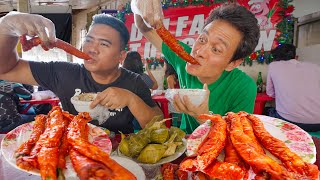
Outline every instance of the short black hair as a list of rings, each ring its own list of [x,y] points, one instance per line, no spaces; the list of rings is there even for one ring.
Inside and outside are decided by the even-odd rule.
[[[123,67],[131,71],[136,73],[141,74],[143,73],[143,64],[141,59],[141,55],[136,51],[130,51],[128,52],[123,64]]]
[[[229,23],[237,29],[243,36],[230,62],[243,58],[251,54],[255,49],[258,43],[260,36],[260,30],[257,19],[256,19],[254,14],[244,7],[233,3],[231,4],[225,4],[218,7],[212,10],[209,15],[205,22],[204,28],[209,24],[215,20],[221,20],[225,21]]]
[[[296,56],[296,47],[294,45],[290,44],[280,44],[282,45],[278,45],[275,49],[271,50],[271,54],[272,54],[274,62],[275,61],[286,60],[290,60],[295,58]]]
[[[171,64],[166,60],[168,59],[163,58],[165,63],[166,63],[165,76],[165,77],[169,77],[168,76],[173,74],[173,76],[174,74],[177,78],[178,76],[175,70]]]
[[[120,33],[120,46],[121,50],[124,50],[127,45],[129,38],[129,33],[127,28],[124,23],[120,20],[108,14],[97,14],[93,16],[93,19],[91,24],[90,27],[94,25],[95,24],[102,24],[107,25],[113,28]]]

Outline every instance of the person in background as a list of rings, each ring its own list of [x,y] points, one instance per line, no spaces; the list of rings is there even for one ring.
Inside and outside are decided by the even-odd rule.
[[[150,70],[148,65],[146,61],[142,62],[141,55],[136,51],[131,51],[127,52],[127,55],[122,65],[122,67],[127,69],[140,75],[141,75],[142,80],[146,83],[149,88],[150,89],[154,90],[158,88],[158,84],[151,71]],[[143,66],[145,63],[145,67],[147,74],[144,73]]]
[[[32,86],[34,85],[23,84],[24,88],[26,88],[31,94],[32,92],[32,99],[35,100],[43,100],[53,98],[57,96],[51,91],[46,89],[40,86]],[[34,109],[35,114],[48,114],[51,109],[52,109],[52,105],[49,103],[45,103],[47,104],[35,104],[29,109]],[[36,87],[36,91],[35,90]]]
[[[270,96],[275,98],[276,109],[269,109],[268,115],[274,117],[282,119],[297,125],[308,132],[320,131],[320,88],[320,66],[312,63],[299,61],[296,56],[296,47],[291,44],[282,44],[271,51],[275,61],[269,64],[266,87],[266,93]]]
[[[256,95],[256,85],[253,79],[236,67],[242,63],[244,58],[253,52],[258,43],[260,35],[260,31],[257,20],[254,15],[244,7],[235,4],[223,5],[212,10],[205,22],[202,31],[193,45],[191,49],[189,45],[180,42],[186,52],[190,53],[201,65],[196,65],[187,63],[179,57],[167,46],[156,32],[155,29],[163,25],[163,15],[161,3],[157,0],[152,0],[148,1],[142,0],[132,0],[131,4],[135,13],[135,24],[147,39],[162,53],[177,72],[180,86],[186,89],[199,89],[204,88],[208,92],[204,101],[198,106],[193,105],[186,96],[181,100],[177,94],[174,98],[174,106],[177,111],[183,113],[180,128],[188,133],[192,133],[199,125],[206,121],[197,119],[200,114],[209,114],[211,112],[222,115],[230,111],[234,112],[245,111],[249,113],[253,113],[254,106]],[[148,27],[145,22],[149,23],[152,28]]]
[[[31,87],[25,84],[16,83],[12,82],[8,82],[12,84],[13,92],[19,99],[28,100],[34,99],[33,98],[33,94],[32,96],[33,90],[33,89],[29,88]],[[23,114],[28,115],[35,115],[36,113],[34,108],[32,105],[31,109],[30,107],[26,113]],[[20,104],[19,102],[18,107],[18,112],[20,112],[24,110],[28,105],[29,104]],[[23,118],[29,119],[29,117],[28,116],[24,117],[22,114]],[[2,82],[6,82],[7,81],[2,80]]]
[[[178,78],[178,76],[172,65],[168,63],[168,62],[164,57],[164,65],[165,73],[164,77],[166,82],[165,81],[166,86],[165,89],[180,89]],[[179,127],[181,123],[181,113],[177,112],[174,107],[173,103],[170,101],[169,100],[168,109],[170,114],[172,118],[172,125],[176,127]]]
[[[168,63],[169,62],[165,59],[164,58],[164,63],[165,63],[164,67],[165,71],[165,77],[167,84],[167,88],[170,89],[178,89],[180,88],[178,78],[178,76],[172,65]]]
[[[37,91],[38,92],[34,92],[33,95],[34,98],[32,99],[42,100],[54,98],[57,96],[51,91],[46,88],[44,88],[40,86],[38,86]],[[45,103],[47,104],[38,104],[33,106],[35,110],[36,114],[48,114],[52,108],[52,105],[49,103]]]
[[[14,12],[10,13],[0,19],[0,55],[0,79],[34,85],[39,85],[50,90],[59,97],[63,110],[68,111],[72,114],[78,114],[70,100],[74,95],[76,89],[80,89],[82,93],[89,93],[96,92],[97,95],[89,107],[94,108],[99,104],[107,108],[110,115],[108,118],[101,121],[92,121],[91,123],[104,127],[116,133],[120,131],[125,134],[133,132],[133,126],[132,122],[135,117],[143,128],[154,116],[162,115],[161,110],[152,99],[150,90],[143,81],[140,76],[119,66],[126,56],[125,48],[128,42],[129,37],[129,33],[123,22],[110,15],[104,14],[98,14],[93,17],[93,21],[85,38],[83,45],[83,51],[92,58],[84,61],[84,64],[79,64],[59,61],[51,62],[44,62],[26,61],[17,56],[16,46],[20,36],[25,34],[32,37],[36,35],[42,40],[42,45],[51,48],[56,41],[54,23],[41,15]]]
[[[23,107],[19,105],[20,100],[18,99],[21,98],[26,100],[30,100],[32,97],[31,92],[24,88],[24,87],[21,83],[8,82],[4,80],[0,80],[0,133],[6,133],[10,131],[20,125],[34,120],[34,109],[33,112],[31,107],[28,113],[30,114],[19,114],[19,113],[23,108]]]

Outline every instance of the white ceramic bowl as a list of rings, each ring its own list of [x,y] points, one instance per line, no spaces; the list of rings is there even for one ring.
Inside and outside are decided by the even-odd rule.
[[[165,96],[172,104],[174,95],[179,94],[180,97],[183,102],[183,96],[188,96],[189,100],[195,105],[200,105],[204,100],[206,94],[206,90],[200,89],[167,89],[165,95]]]

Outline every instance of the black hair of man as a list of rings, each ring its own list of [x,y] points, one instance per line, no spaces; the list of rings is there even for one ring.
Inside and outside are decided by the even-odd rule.
[[[120,41],[121,41],[120,45],[121,50],[124,50],[128,42],[129,38],[129,33],[127,28],[124,23],[120,20],[108,14],[97,14],[93,16],[92,24],[91,22],[90,29],[93,25],[98,24],[103,24],[111,27],[120,33]]]
[[[131,71],[136,73],[141,74],[143,73],[143,64],[141,59],[141,55],[136,51],[131,51],[127,52],[127,55],[124,61],[123,66],[125,68]]]
[[[205,27],[212,22],[216,20],[221,20],[225,21],[229,23],[239,31],[242,35],[242,39],[239,44],[230,62],[243,58],[251,54],[255,49],[258,43],[260,36],[260,30],[257,19],[256,19],[254,14],[244,7],[233,3],[231,4],[225,4],[218,7],[212,10],[209,15],[205,22],[204,27]]]
[[[178,76],[175,70],[171,64],[166,60],[168,59],[162,58],[164,59],[164,63],[166,63],[165,76],[165,77],[169,77],[168,76],[173,74],[173,76],[174,74],[177,78]]]
[[[296,47],[294,45],[290,44],[282,44],[280,45],[279,45],[274,49],[271,52],[272,56],[273,54],[274,61],[288,60],[295,59],[296,55]]]

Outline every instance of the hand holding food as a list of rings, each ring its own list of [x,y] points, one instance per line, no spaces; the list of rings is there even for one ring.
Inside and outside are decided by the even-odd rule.
[[[162,4],[161,3],[159,0],[147,0],[149,1],[141,0],[132,0],[131,3],[131,8],[134,13],[140,15],[143,19],[146,25],[150,28],[152,27],[157,29],[158,28],[161,26],[163,18]]]
[[[120,109],[130,105],[131,96],[134,94],[130,91],[122,88],[112,87],[110,87],[105,90],[97,94],[96,98],[94,100],[91,104],[90,107],[93,108],[97,106],[99,104],[109,109]]]
[[[0,33],[18,37],[23,35],[27,35],[32,37],[37,35],[41,40],[42,44],[47,45],[45,46],[50,47],[50,44],[55,42],[56,40],[54,23],[50,20],[40,15],[23,13],[17,12],[11,12],[6,15],[6,16],[2,18],[1,24],[1,28]]]
[[[173,35],[164,27],[163,22],[163,16],[162,5],[160,1],[158,0],[152,0],[146,1],[149,3],[145,3],[147,2],[143,0],[132,0],[131,3],[131,8],[133,12],[141,17],[147,27],[156,29],[157,33],[160,37],[170,48],[173,51],[180,57],[186,61],[192,64],[200,64],[190,55],[189,55],[179,43]]]
[[[68,53],[82,59],[88,60],[92,58],[91,57],[85,53],[77,49],[71,45],[59,39],[55,39],[57,40],[51,44],[51,47],[56,47],[63,50]],[[27,40],[26,35],[22,35],[20,38],[20,42],[22,46],[23,51],[27,51],[40,44],[41,44],[42,48],[47,51],[49,50],[49,46],[45,45],[44,44],[42,40],[38,37],[34,37],[29,40]]]
[[[194,117],[199,123],[200,124],[204,123],[207,119],[199,119],[198,116],[202,114],[208,114],[209,112],[209,105],[208,107],[209,101],[210,92],[208,89],[207,84],[204,84],[204,91],[196,91],[193,93],[197,93],[199,92],[201,94],[193,94],[192,95],[193,91],[191,88],[189,94],[185,95],[183,93],[179,92],[175,95],[174,94],[174,99],[173,104],[176,111],[184,113]],[[195,104],[195,100],[199,102],[199,104]],[[193,89],[196,90],[202,90],[200,89]],[[189,90],[187,89],[182,89],[185,90]]]

